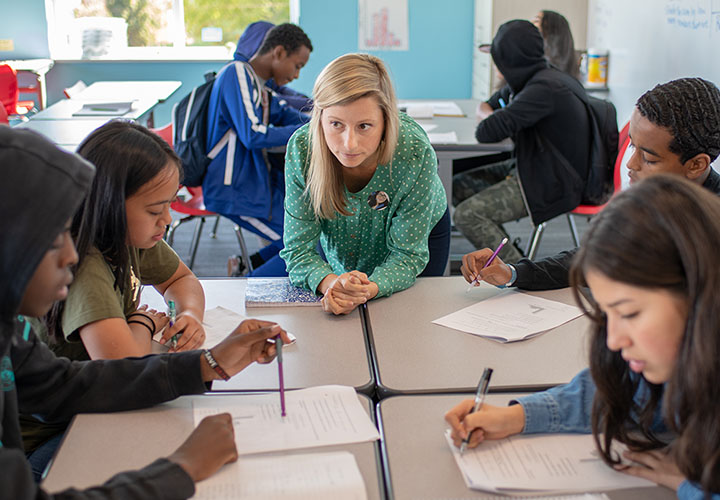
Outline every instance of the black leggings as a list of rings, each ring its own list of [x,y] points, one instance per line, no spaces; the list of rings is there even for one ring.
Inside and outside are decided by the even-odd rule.
[[[429,254],[429,261],[424,270],[419,276],[422,277],[439,276],[443,276],[448,261],[451,233],[451,222],[448,208],[431,232],[428,239]]]

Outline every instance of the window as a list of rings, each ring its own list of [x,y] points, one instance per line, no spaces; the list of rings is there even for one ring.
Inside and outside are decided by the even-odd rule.
[[[276,24],[290,21],[290,0],[46,0],[51,57],[58,59],[155,59],[160,58],[175,59],[230,59],[238,39],[248,24],[258,20],[266,20]]]

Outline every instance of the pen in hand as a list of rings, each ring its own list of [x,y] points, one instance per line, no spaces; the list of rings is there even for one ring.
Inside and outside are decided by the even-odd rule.
[[[483,404],[485,398],[488,392],[490,379],[494,369],[486,367],[479,381],[475,397],[474,406],[468,415],[479,411]],[[460,448],[460,454],[462,455],[465,451],[472,435],[472,430],[462,442]]]
[[[174,325],[176,318],[176,310],[174,301],[170,300],[168,303],[168,310],[169,322],[168,329]],[[171,337],[171,345],[174,350],[177,346],[177,341],[180,335],[176,334]]]
[[[508,241],[508,239],[506,236],[500,243],[496,250],[495,250],[491,256],[486,262],[481,269],[487,268],[495,259],[500,251]],[[479,273],[472,281],[469,286],[469,287],[466,291],[471,290],[474,286],[478,284],[480,278]]]
[[[278,369],[279,381],[279,388],[281,408],[281,416],[286,417],[285,394],[284,381],[283,366],[282,353],[283,341],[280,335],[275,336],[275,344],[277,352]]]

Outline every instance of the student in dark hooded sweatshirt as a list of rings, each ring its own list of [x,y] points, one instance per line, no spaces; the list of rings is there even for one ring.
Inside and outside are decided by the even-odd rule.
[[[103,361],[72,362],[65,358],[58,358],[38,339],[26,317],[44,315],[54,302],[65,297],[72,278],[71,269],[78,259],[69,230],[70,219],[89,189],[94,173],[94,167],[77,156],[61,151],[44,138],[30,131],[0,127],[0,196],[4,217],[0,219],[0,422],[0,500],[112,498],[133,499],[186,499],[195,493],[194,483],[210,476],[226,463],[238,459],[230,414],[217,415],[204,419],[183,444],[167,458],[161,458],[140,470],[118,474],[103,484],[83,491],[73,489],[51,495],[41,490],[34,480],[23,449],[18,418],[19,413],[36,415],[49,422],[67,422],[77,413],[107,412],[143,408],[187,394],[200,394],[208,389],[208,382],[234,375],[254,361],[270,362],[276,354],[275,347],[266,340],[280,333],[287,342],[286,333],[277,325],[256,320],[245,320],[222,342],[208,351],[192,351],[173,354]]]
[[[258,21],[248,25],[238,41],[234,56],[234,60],[238,61],[249,62],[251,58],[255,55],[260,48],[268,31],[276,26],[268,21]],[[277,97],[285,101],[292,107],[301,111],[310,112],[312,108],[312,99],[284,85],[279,85],[271,78],[265,82],[265,86],[269,88],[276,93]]]
[[[454,200],[458,202],[454,215],[455,226],[478,248],[495,247],[507,236],[501,224],[530,215],[534,224],[539,224],[576,207],[580,202],[588,171],[591,131],[585,106],[572,90],[581,94],[585,92],[579,82],[566,76],[559,70],[550,66],[544,56],[543,38],[537,28],[528,21],[516,20],[502,24],[491,45],[492,59],[508,84],[481,106],[485,118],[477,126],[476,137],[479,142],[495,142],[510,137],[515,143],[515,164],[507,177],[482,190],[473,189],[474,169],[455,176],[453,184]],[[506,245],[500,253],[502,260],[512,263],[522,257],[522,253],[512,245]]]

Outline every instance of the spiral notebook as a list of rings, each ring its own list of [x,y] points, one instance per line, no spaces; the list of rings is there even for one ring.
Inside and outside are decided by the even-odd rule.
[[[293,286],[290,282],[289,278],[248,278],[246,286],[245,303],[245,307],[264,307],[287,306],[319,306],[321,297],[310,291],[302,288]]]

